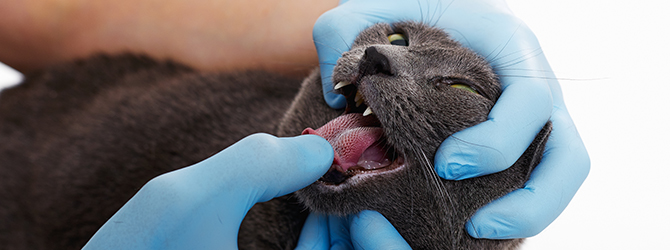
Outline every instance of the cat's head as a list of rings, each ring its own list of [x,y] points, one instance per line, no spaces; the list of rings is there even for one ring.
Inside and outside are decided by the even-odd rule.
[[[345,113],[316,130],[307,128],[302,134],[317,134],[327,139],[335,149],[335,161],[328,173],[315,183],[297,193],[299,198],[312,210],[333,214],[350,214],[366,209],[378,210],[390,202],[415,197],[431,198],[419,193],[425,188],[436,188],[421,182],[432,182],[436,177],[432,165],[435,152],[442,141],[454,133],[484,121],[502,91],[494,71],[482,57],[452,40],[443,30],[416,23],[405,22],[393,24],[377,24],[363,31],[356,40],[350,51],[344,53],[334,69],[332,80],[337,91],[346,97],[347,105]]]
[[[501,86],[494,72],[485,59],[454,41],[442,30],[419,23],[404,22],[391,25],[377,24],[361,32],[350,51],[343,53],[335,68],[332,77],[336,90],[347,98],[347,108],[337,111],[329,108],[323,99],[318,71],[304,81],[303,87],[280,124],[277,134],[284,136],[299,134],[315,134],[326,138],[335,149],[335,159],[329,171],[318,181],[294,194],[310,211],[339,215],[354,214],[362,210],[376,210],[387,218],[414,249],[511,249],[519,244],[520,240],[481,240],[470,237],[465,230],[465,223],[481,207],[497,198],[523,186],[533,168],[541,158],[544,144],[551,129],[549,122],[521,158],[507,170],[485,176],[458,181],[445,180],[437,176],[432,163],[439,145],[454,133],[487,120],[488,114],[501,92]]]

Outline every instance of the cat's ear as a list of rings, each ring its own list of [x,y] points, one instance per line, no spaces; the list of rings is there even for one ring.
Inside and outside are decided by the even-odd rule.
[[[288,110],[280,122],[277,133],[278,136],[293,136],[300,135],[303,130],[308,127],[315,128],[320,127],[341,114],[344,110],[338,110],[330,108],[325,101],[323,94],[321,79],[318,67],[303,82],[300,91],[296,96]],[[311,119],[303,119],[308,116]],[[316,116],[313,114],[321,114]]]
[[[545,146],[549,138],[552,129],[552,125],[551,121],[548,121],[535,138],[531,144],[528,148],[520,158],[516,164],[521,164],[524,166],[523,170],[525,173],[525,179],[528,180],[532,171],[541,161],[545,150]]]

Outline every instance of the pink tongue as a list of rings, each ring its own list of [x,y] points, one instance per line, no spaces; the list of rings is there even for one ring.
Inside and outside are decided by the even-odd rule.
[[[381,146],[375,143],[382,137],[384,131],[379,127],[370,127],[373,126],[378,126],[378,121],[374,118],[370,116],[365,117],[357,113],[353,113],[338,117],[320,128],[316,130],[309,128],[305,129],[301,134],[313,134],[318,135],[328,140],[335,150],[334,167],[339,166],[341,172],[345,172],[350,168],[357,165],[367,169],[374,169],[388,165],[388,160],[385,156],[385,151]]]

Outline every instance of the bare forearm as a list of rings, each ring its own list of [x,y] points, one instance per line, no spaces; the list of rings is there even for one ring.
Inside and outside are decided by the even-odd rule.
[[[45,66],[56,62],[84,56],[97,52],[113,53],[126,51],[141,52],[159,58],[170,58],[204,70],[234,70],[256,68],[263,68],[280,72],[299,73],[315,65],[317,61],[311,38],[312,26],[319,15],[336,5],[337,1],[290,0],[280,1],[267,0],[223,1],[152,0],[88,1],[66,0],[33,0],[29,1],[11,0],[7,7],[0,10],[0,60],[23,71]]]

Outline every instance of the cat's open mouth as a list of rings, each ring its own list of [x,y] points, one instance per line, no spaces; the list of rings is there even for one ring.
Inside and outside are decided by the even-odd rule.
[[[330,170],[318,181],[330,185],[339,185],[351,177],[358,175],[368,174],[372,175],[396,169],[404,165],[404,157],[388,144],[379,120],[375,115],[370,113],[366,105],[360,101],[360,97],[355,97],[356,93],[341,92],[347,97],[348,103],[345,113],[316,130],[309,128],[305,129],[302,134],[313,134],[318,135],[328,140],[335,150],[334,160]]]

